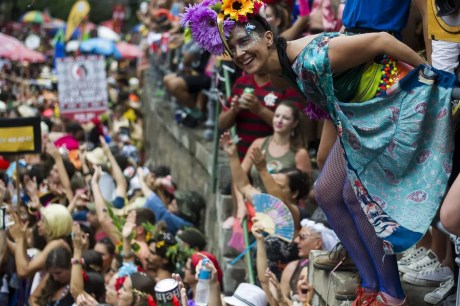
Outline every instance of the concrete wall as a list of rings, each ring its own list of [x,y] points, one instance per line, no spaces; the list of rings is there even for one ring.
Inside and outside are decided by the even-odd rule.
[[[177,184],[180,190],[195,190],[201,193],[207,201],[207,207],[204,214],[205,222],[204,230],[208,238],[208,250],[220,257],[223,239],[222,222],[231,214],[231,202],[224,200],[225,196],[220,195],[219,188],[215,194],[212,190],[212,142],[206,142],[203,137],[204,128],[191,129],[180,126],[174,121],[171,103],[164,95],[156,96],[155,80],[151,74],[147,74],[146,84],[143,95],[144,127],[145,149],[146,159],[152,160],[155,165],[163,164],[171,167],[172,177]],[[229,165],[220,151],[218,172],[227,174],[217,176],[228,179],[229,170],[223,170]],[[221,185],[226,183],[220,181]]]

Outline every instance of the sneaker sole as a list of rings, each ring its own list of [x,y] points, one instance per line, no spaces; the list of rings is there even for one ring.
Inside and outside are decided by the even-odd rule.
[[[409,274],[404,274],[403,279],[405,282],[413,285],[422,286],[428,286],[426,287],[434,286],[432,287],[438,286],[443,282],[447,281],[450,279],[438,280],[428,280],[415,278],[413,277]]]
[[[398,268],[399,272],[404,274],[411,273],[417,273],[423,270],[415,270],[411,269],[407,266],[398,266]]]
[[[315,263],[314,264],[314,268],[320,270],[331,271],[336,267],[334,266],[332,267],[328,265],[323,265]],[[345,266],[341,265],[334,271],[357,271],[357,270],[356,266]]]
[[[439,303],[448,297],[455,292],[455,286],[448,290],[445,295],[441,298],[442,297],[433,297],[429,295],[430,294],[425,295],[424,300],[425,302],[430,304],[435,305]]]

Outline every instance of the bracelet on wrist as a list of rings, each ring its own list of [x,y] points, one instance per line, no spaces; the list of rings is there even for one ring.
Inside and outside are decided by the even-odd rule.
[[[74,265],[82,265],[83,267],[84,263],[84,259],[82,258],[72,258],[71,260],[71,264]]]

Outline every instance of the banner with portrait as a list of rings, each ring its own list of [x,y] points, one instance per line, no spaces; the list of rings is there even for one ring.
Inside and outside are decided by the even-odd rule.
[[[104,57],[95,55],[90,56],[70,57],[57,59],[59,105],[61,116],[83,123],[90,121],[99,115],[107,111],[107,104],[108,98],[106,74]]]

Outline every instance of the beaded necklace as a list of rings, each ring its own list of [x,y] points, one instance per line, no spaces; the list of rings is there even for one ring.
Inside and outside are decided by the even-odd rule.
[[[395,83],[394,81],[394,77],[397,73],[397,61],[393,60],[392,58],[386,55],[384,55],[382,62],[382,67],[381,72],[382,74],[378,89],[376,95],[378,96],[382,94],[383,93]]]
[[[52,301],[49,301],[47,304],[47,306],[58,306],[63,298],[68,294],[69,289],[69,285],[66,285],[65,289],[64,289],[59,298],[59,299],[54,302],[54,304],[51,304]]]

